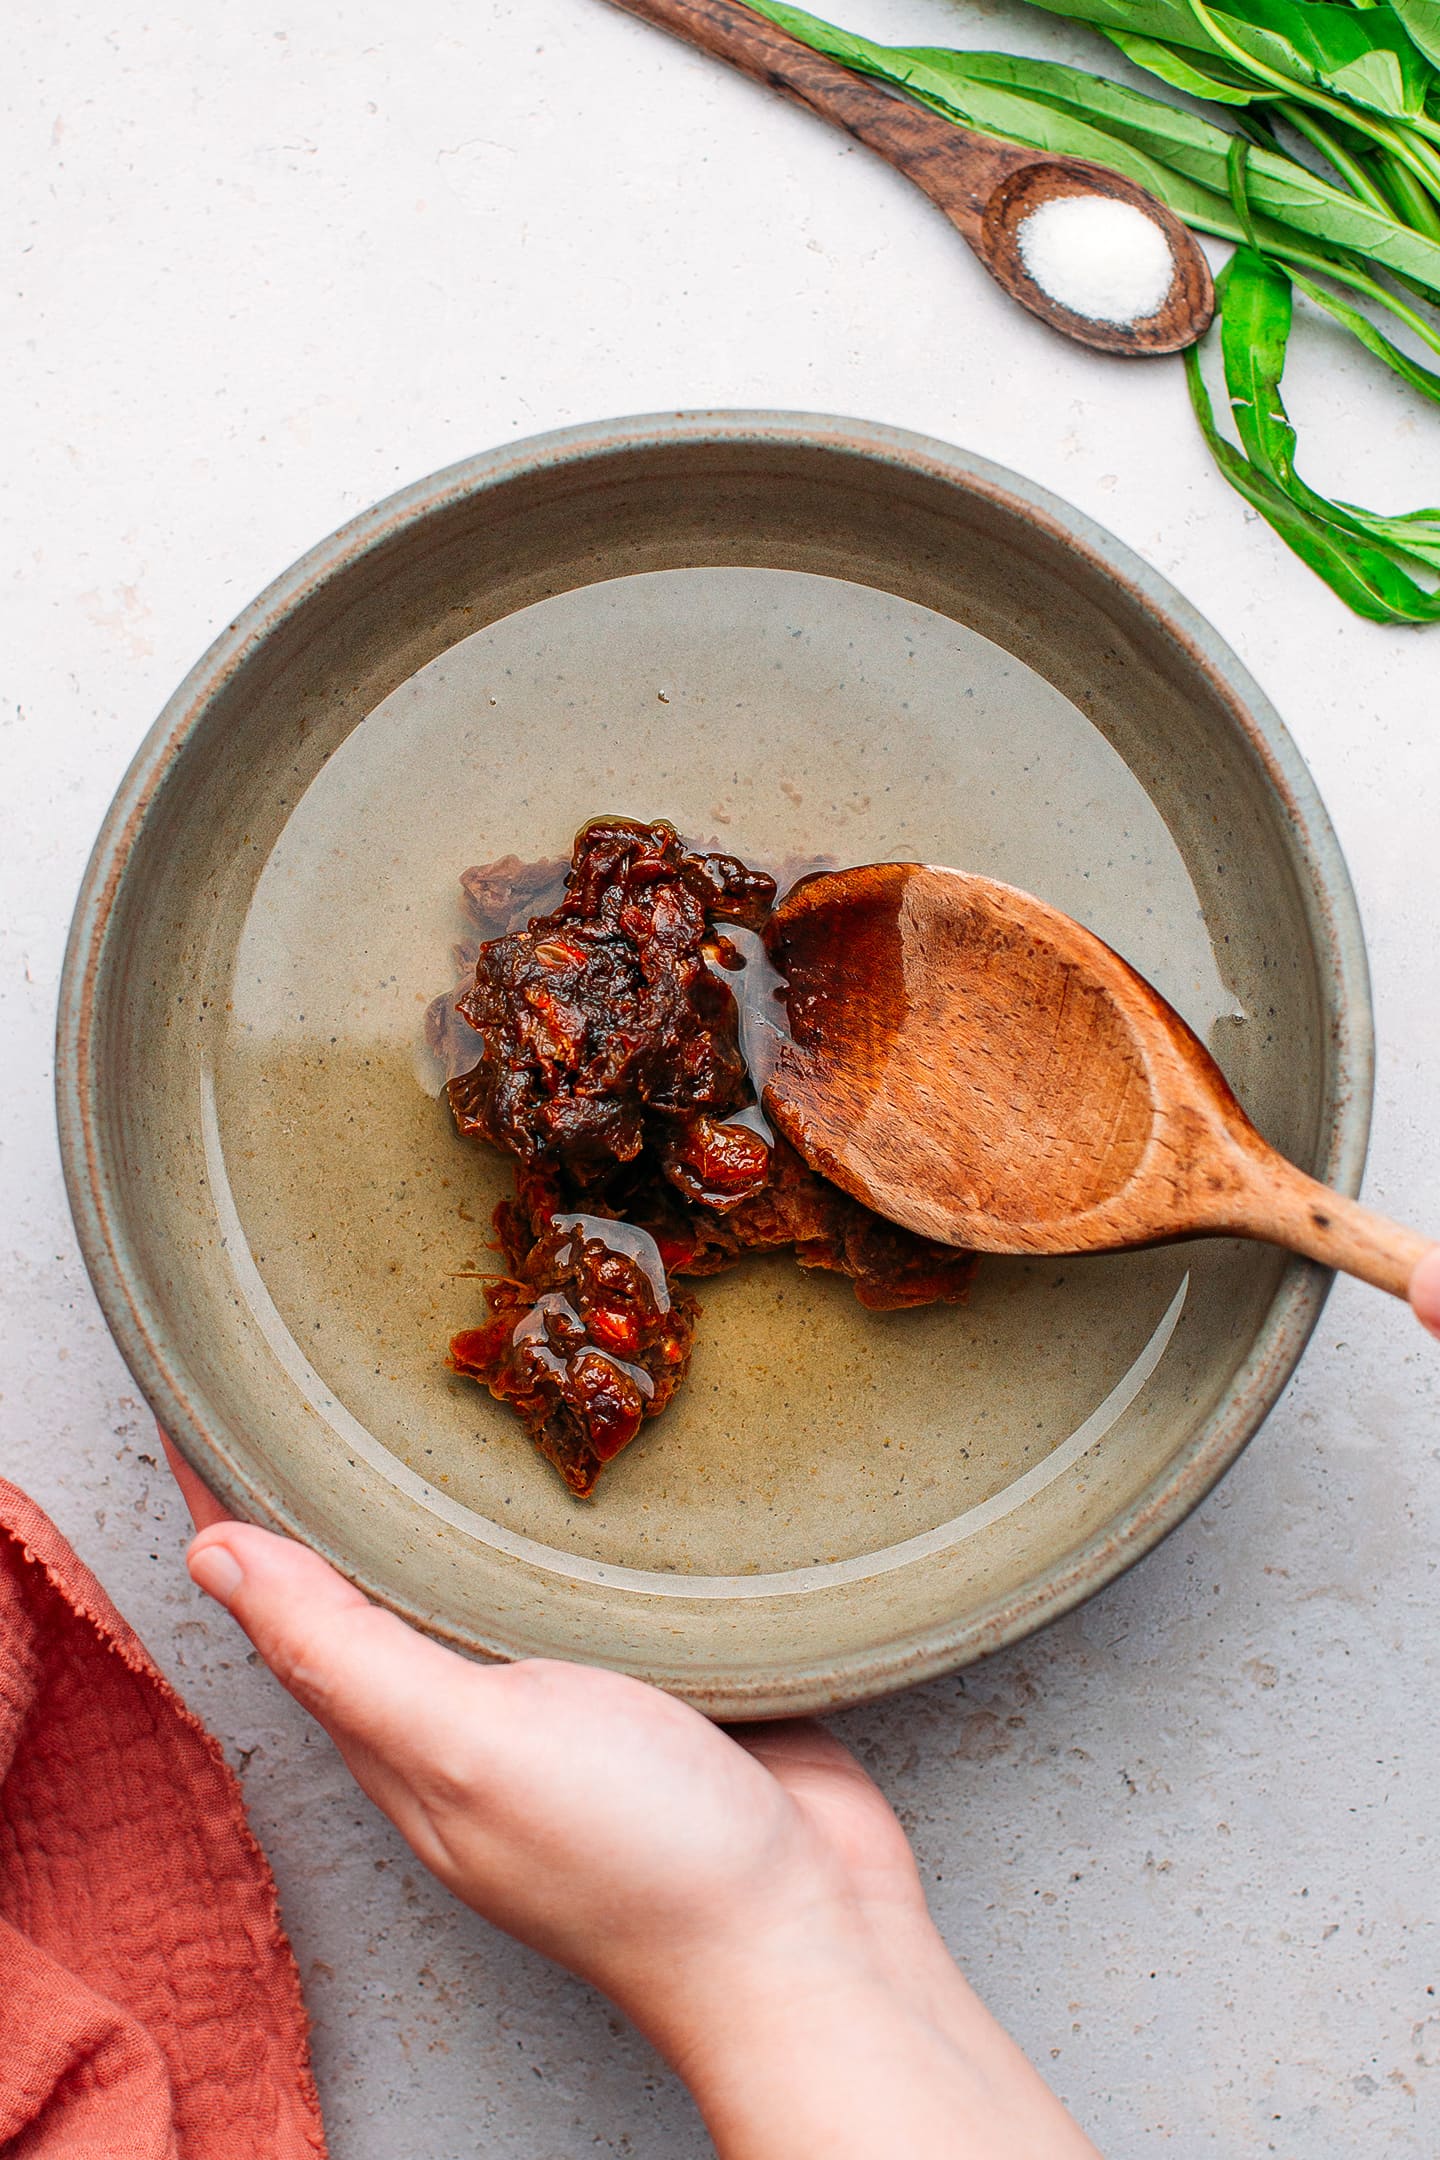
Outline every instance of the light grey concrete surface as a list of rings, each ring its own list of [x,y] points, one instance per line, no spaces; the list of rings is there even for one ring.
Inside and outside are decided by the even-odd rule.
[[[1370,934],[1381,1044],[1371,1200],[1439,1228],[1440,634],[1381,630],[1351,618],[1218,480],[1191,425],[1177,366],[1132,367],[1067,350],[999,298],[928,205],[868,156],[794,110],[593,0],[278,0],[268,7],[56,0],[12,12],[6,34],[3,633],[0,637],[0,1267],[3,1271],[2,1467],[52,1511],[235,1761],[277,1876],[314,2016],[317,2064],[336,2160],[578,2160],[591,2153],[683,2160],[708,2148],[684,2093],[604,2004],[457,1909],[353,1790],[331,1752],[182,1573],[183,1522],[136,1394],[101,1325],[71,1236],[52,1136],[50,1028],[67,916],[92,835],[125,762],[175,681],[240,603],[314,539],[389,489],[474,449],[584,417],[681,405],[774,405],[859,414],[937,433],[1012,466],[1080,504],[1175,580],[1230,639],[1285,713],[1336,817]],[[1342,1284],[1295,1385],[1231,1479],[1154,1558],[1064,1625],[979,1670],[839,1721],[912,1830],[941,1924],[967,1969],[1112,2156],[1430,2156],[1440,2149],[1440,1942],[1434,1925],[1440,1360],[1398,1307]],[[1296,352],[1293,401],[1314,480],[1385,507],[1435,500],[1440,459],[1435,419],[1313,325]],[[875,32],[1100,59],[1098,42],[1001,0],[835,0],[846,21]]]

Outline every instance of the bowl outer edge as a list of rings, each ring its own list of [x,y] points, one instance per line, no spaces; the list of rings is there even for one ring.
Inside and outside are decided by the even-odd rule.
[[[1084,513],[1009,469],[936,439],[861,419],[781,412],[692,410],[584,423],[476,455],[411,484],[346,523],[282,573],[224,629],[174,692],[135,754],[103,822],[81,884],[62,969],[56,1032],[56,1102],[63,1170],[79,1244],[108,1325],[142,1392],[183,1453],[235,1514],[299,1536],[305,1534],[274,1497],[255,1489],[224,1440],[224,1423],[202,1403],[148,1320],[135,1266],[122,1243],[98,1144],[90,1052],[108,928],[124,869],[156,792],[209,702],[276,625],[361,559],[450,506],[514,479],[664,446],[792,447],[825,450],[927,475],[1012,508],[1101,575],[1209,679],[1286,811],[1293,859],[1317,961],[1330,1038],[1329,1132],[1321,1176],[1352,1195],[1361,1185],[1373,1099],[1374,1047],[1368,964],[1354,891],[1341,848],[1312,776],[1275,707],[1214,628],[1159,572]],[[797,1669],[785,1682],[692,1684],[681,1691],[709,1716],[763,1718],[833,1710],[940,1675],[1019,1640],[1078,1605],[1143,1556],[1200,1503],[1242,1451],[1285,1387],[1323,1310],[1331,1274],[1299,1260],[1286,1271],[1254,1348],[1193,1444],[1121,1528],[1097,1533],[1045,1580],[980,1612],[959,1630],[941,1625],[895,1649]],[[505,1658],[505,1646],[455,1631],[358,1576],[365,1592],[472,1656]]]

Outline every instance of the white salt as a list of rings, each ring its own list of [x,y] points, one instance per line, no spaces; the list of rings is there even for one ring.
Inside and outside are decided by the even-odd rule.
[[[1174,266],[1169,240],[1160,225],[1133,204],[1097,194],[1075,194],[1048,199],[1021,221],[1017,237],[1021,257],[1031,278],[1050,298],[1073,313],[1092,320],[1126,325],[1153,315],[1166,300],[1173,278]]]

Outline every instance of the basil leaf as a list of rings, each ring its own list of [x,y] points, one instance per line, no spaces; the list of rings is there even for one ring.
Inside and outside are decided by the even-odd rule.
[[[1247,246],[1238,250],[1217,281],[1223,366],[1232,412],[1252,472],[1281,492],[1304,525],[1288,518],[1276,528],[1295,547],[1298,533],[1312,552],[1329,560],[1336,551],[1346,554],[1352,574],[1363,582],[1377,604],[1402,610],[1399,620],[1440,619],[1440,596],[1425,591],[1392,558],[1397,555],[1440,568],[1440,528],[1426,511],[1389,519],[1350,505],[1331,502],[1307,485],[1295,470],[1296,436],[1280,391],[1293,318],[1290,277]],[[1275,505],[1250,498],[1273,525]],[[1222,468],[1235,485],[1235,474],[1222,459]]]
[[[1224,237],[1244,237],[1227,209],[1230,131],[1136,90],[1073,67],[994,52],[958,52],[943,48],[887,47],[843,30],[780,0],[748,0],[754,10],[840,62],[894,84],[972,125],[1056,154],[1080,155],[1111,165],[1159,196],[1178,215]],[[1251,210],[1329,248],[1359,254],[1440,294],[1440,245],[1278,152],[1254,149],[1248,175]],[[1069,116],[1071,129],[1056,127],[1036,106]],[[1286,252],[1282,237],[1261,226],[1261,237],[1278,252]],[[1210,194],[1198,197],[1180,183],[1197,183]]]
[[[906,91],[945,116],[1051,154],[1081,156],[1117,170],[1157,196],[1186,221],[1226,238],[1243,237],[1226,196],[1174,171],[1110,129],[1102,113],[1094,125],[1081,101],[1034,97],[1009,85],[1006,71],[1040,64],[1014,61],[1004,54],[963,55],[938,48],[888,48],[842,30],[780,0],[747,0],[754,10],[820,52]],[[1130,93],[1163,114],[1171,109]],[[995,64],[972,72],[970,61]],[[1230,139],[1222,130],[1213,130],[1223,146]],[[1078,77],[1080,70],[1062,69],[1057,74]],[[1083,82],[1101,85],[1103,78],[1082,77]],[[1278,232],[1272,235],[1278,248],[1284,244]],[[1437,247],[1437,276],[1440,280],[1440,251]]]
[[[1236,64],[1232,45],[1259,64],[1297,84],[1314,86],[1389,117],[1413,118],[1423,114],[1434,75],[1425,55],[1405,29],[1389,0],[1357,9],[1328,0],[1231,0],[1228,6],[1206,7],[1221,35],[1218,40],[1185,0],[1034,0],[1050,12],[1090,22],[1109,32],[1146,37]]]
[[[1387,517],[1375,514],[1342,502],[1335,505],[1351,526],[1363,532],[1381,546],[1420,561],[1440,572],[1440,509],[1429,509]]]
[[[1265,89],[1219,60],[1208,66],[1201,58],[1183,53],[1155,39],[1110,29],[1103,33],[1133,64],[1188,95],[1217,102],[1242,106],[1269,94]]]
[[[1350,60],[1327,75],[1317,73],[1315,80],[1341,97],[1370,110],[1398,117],[1414,117],[1424,112],[1427,85],[1423,79],[1413,82],[1408,79],[1398,56],[1390,51],[1380,50]]]
[[[1435,68],[1440,68],[1440,0],[1392,0],[1395,14],[1417,48]]]
[[[1233,134],[1211,122],[1112,81],[1062,64],[1027,60],[1000,53],[949,53],[942,50],[871,48],[870,72],[897,61],[913,83],[922,82],[952,102],[966,93],[977,103],[980,83],[1001,84],[1104,127],[1164,167],[1223,196],[1228,195],[1228,160]],[[1253,210],[1333,247],[1360,254],[1440,294],[1440,244],[1418,233],[1391,214],[1330,183],[1286,155],[1255,146],[1248,162],[1248,191]]]
[[[1292,321],[1292,298],[1289,277],[1249,246],[1239,248],[1216,283],[1221,325],[1221,347],[1226,383],[1240,439],[1251,461],[1287,489],[1294,480],[1295,434],[1279,395]]]
[[[1440,594],[1417,582],[1410,569],[1440,570],[1440,510],[1385,515],[1318,495],[1295,471],[1296,437],[1280,393],[1293,312],[1291,277],[1363,346],[1428,398],[1440,401],[1440,376],[1413,360],[1348,301],[1303,274],[1308,270],[1358,289],[1440,349],[1440,333],[1366,266],[1375,265],[1424,294],[1440,296],[1440,244],[1376,202],[1328,182],[1282,150],[1264,118],[1243,113],[1238,134],[1196,113],[1079,69],[1000,53],[881,46],[778,0],[748,0],[757,12],[844,64],[894,85],[945,116],[1049,153],[1085,157],[1123,172],[1165,202],[1192,227],[1237,240],[1238,252],[1217,280],[1221,353],[1240,447],[1218,429],[1196,351],[1184,355],[1192,406],[1223,476],[1350,607],[1378,623],[1440,621]],[[1316,80],[1320,71],[1349,80],[1355,102],[1412,99],[1433,80],[1417,46],[1397,53],[1398,19],[1387,5],[1338,7],[1329,0],[1235,0],[1211,16],[1229,37],[1243,10],[1251,42],[1286,43],[1296,81]],[[1124,52],[1186,93],[1236,105],[1251,98],[1239,65],[1196,44],[1197,19],[1186,0],[1038,0],[1053,11],[1096,22]],[[1165,24],[1177,54],[1151,34]],[[1256,92],[1269,103],[1274,85]]]
[[[1297,76],[1367,109],[1395,117],[1412,118],[1422,113],[1433,73],[1389,5],[1357,9],[1324,0],[1241,0],[1237,8],[1232,1],[1223,27],[1243,46],[1253,43],[1258,57],[1265,57],[1259,40],[1273,35],[1298,61]],[[1245,23],[1237,36],[1236,25],[1242,17]]]
[[[1229,484],[1259,512],[1278,534],[1356,613],[1381,624],[1426,623],[1440,619],[1440,597],[1427,592],[1378,551],[1303,509],[1268,476],[1254,467],[1218,430],[1200,364],[1198,347],[1189,348],[1183,359],[1194,412],[1216,463]]]

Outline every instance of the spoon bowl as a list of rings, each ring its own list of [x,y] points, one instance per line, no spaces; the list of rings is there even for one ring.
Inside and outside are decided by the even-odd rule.
[[[1111,169],[1076,158],[1039,159],[1027,155],[1027,162],[1013,167],[998,180],[984,203],[976,252],[992,276],[1021,306],[1076,342],[1098,351],[1130,357],[1159,357],[1181,351],[1195,342],[1214,316],[1214,289],[1208,262],[1192,234],[1174,214],[1147,191]],[[1075,197],[1098,197],[1130,205],[1161,228],[1171,255],[1171,283],[1159,307],[1151,315],[1114,322],[1077,313],[1038,283],[1027,266],[1021,240],[1021,228],[1044,204]]]
[[[1308,1178],[1263,1141],[1200,1040],[1166,1001],[1105,943],[1056,909],[1005,884],[943,868],[893,862],[805,879],[774,914],[766,940],[788,983],[789,1040],[779,1046],[763,1092],[766,1111],[812,1166],[881,1214],[941,1243],[1001,1254],[1080,1253],[1131,1248],[1204,1233],[1268,1239],[1404,1297],[1430,1241]]]

